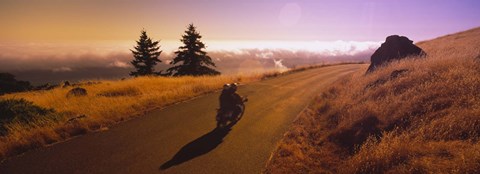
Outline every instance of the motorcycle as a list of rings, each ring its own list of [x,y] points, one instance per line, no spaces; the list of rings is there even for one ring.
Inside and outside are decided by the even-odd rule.
[[[230,110],[222,108],[217,109],[217,117],[216,115],[217,127],[219,128],[223,128],[234,124],[239,121],[242,117],[244,113],[245,109],[245,102],[249,101],[247,97],[243,97],[242,100],[242,102],[237,104],[234,108]]]

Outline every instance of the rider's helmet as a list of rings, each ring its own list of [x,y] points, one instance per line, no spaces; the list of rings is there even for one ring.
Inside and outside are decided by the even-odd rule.
[[[227,90],[230,89],[231,85],[229,84],[224,84],[223,86],[223,90]]]
[[[233,83],[232,85],[231,83],[231,88],[234,93],[237,89],[238,83]]]

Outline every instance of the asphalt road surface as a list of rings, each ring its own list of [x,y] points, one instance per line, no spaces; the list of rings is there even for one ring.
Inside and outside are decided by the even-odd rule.
[[[265,165],[275,146],[289,126],[296,117],[320,91],[336,80],[343,76],[358,70],[366,65],[351,64],[326,67],[308,70],[249,84],[239,87],[238,91],[239,95],[247,95],[249,100],[246,104],[246,110],[241,120],[230,129],[222,130],[216,129],[215,117],[218,100],[219,92],[209,94],[159,110],[153,111],[144,116],[124,122],[112,127],[107,131],[92,133],[61,143],[48,147],[37,149],[5,161],[0,166],[0,173],[4,174],[77,173],[81,174],[92,173],[260,173]]]

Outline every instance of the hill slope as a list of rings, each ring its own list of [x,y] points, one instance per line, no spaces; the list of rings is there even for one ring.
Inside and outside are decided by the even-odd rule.
[[[388,172],[397,173],[427,172],[438,173],[476,173],[480,172],[480,99],[480,27],[470,30],[418,43],[416,44],[429,54],[425,59],[411,59],[395,62],[368,75],[361,71],[335,84],[316,98],[315,102],[296,120],[279,145],[265,171],[267,173],[384,173]]]

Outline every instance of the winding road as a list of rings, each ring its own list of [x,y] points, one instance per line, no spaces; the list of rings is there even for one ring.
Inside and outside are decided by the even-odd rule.
[[[260,173],[265,165],[275,146],[294,119],[320,91],[339,78],[367,66],[359,64],[348,64],[312,69],[245,85],[239,87],[238,94],[247,95],[250,101],[246,103],[246,110],[242,119],[230,129],[222,130],[215,129],[215,115],[218,104],[219,92],[212,93],[159,110],[153,111],[144,116],[121,123],[112,127],[107,131],[92,133],[61,143],[51,146],[30,151],[22,155],[7,160],[0,164],[0,173],[10,174],[47,173],[76,173],[80,174],[91,173],[240,173]]]

